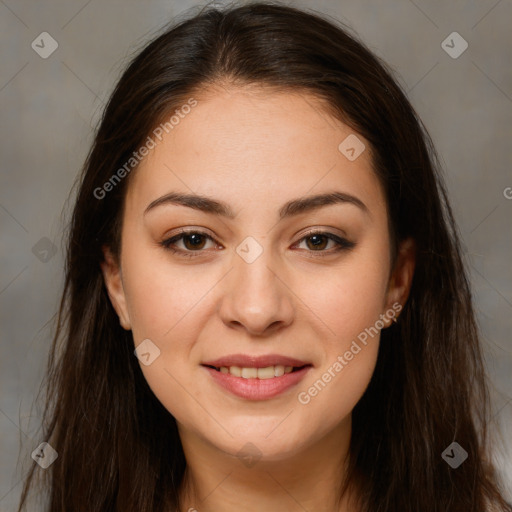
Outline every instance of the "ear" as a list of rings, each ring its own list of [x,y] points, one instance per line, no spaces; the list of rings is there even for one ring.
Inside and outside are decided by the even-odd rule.
[[[416,246],[413,238],[407,238],[400,243],[394,267],[390,276],[386,298],[386,311],[392,310],[396,312],[395,318],[398,318],[398,313],[404,306],[408,298],[412,283],[414,273],[416,258]],[[390,320],[387,326],[391,325],[392,320]]]
[[[121,326],[127,330],[131,330],[131,326],[122,279],[121,270],[120,266],[116,261],[110,250],[106,245],[102,247],[104,259],[100,264],[108,294],[111,302],[119,318]]]

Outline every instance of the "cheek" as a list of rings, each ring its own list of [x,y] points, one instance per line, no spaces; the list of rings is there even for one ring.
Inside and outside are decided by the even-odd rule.
[[[297,272],[292,288],[327,328],[329,335],[326,339],[332,340],[338,348],[342,348],[346,341],[353,339],[366,328],[374,325],[384,312],[389,269],[389,260],[386,256],[386,246],[382,249],[380,243],[372,247],[367,247],[363,250],[351,253],[338,265],[313,272]]]
[[[389,262],[386,256],[386,244],[382,243],[359,253],[355,253],[329,275],[329,279],[315,279],[310,277],[306,280],[302,280],[303,287],[300,295],[309,297],[307,304],[316,314],[319,326],[325,326],[321,336],[323,357],[320,367],[301,387],[297,394],[297,401],[311,417],[323,418],[325,428],[331,427],[349,414],[364,393],[373,375],[378,354],[381,330],[384,326],[381,319],[384,309]]]
[[[374,371],[378,352],[379,341],[378,336],[366,346],[359,343],[359,348],[345,346],[352,355],[349,362],[345,355],[347,351],[342,352],[329,360],[328,364],[321,368],[314,378],[304,385],[297,393],[297,404],[301,416],[307,418],[313,429],[321,433],[327,433],[351,414],[352,411],[363,395],[370,381]]]
[[[141,249],[127,241],[126,246],[126,257],[124,261],[124,285],[132,327],[132,333],[135,347],[148,338],[157,348],[158,356],[147,366],[141,363],[141,369],[146,380],[155,395],[168,411],[179,421],[186,424],[190,421],[190,417],[202,417],[204,412],[197,403],[209,403],[202,395],[202,390],[195,388],[192,360],[198,357],[193,353],[195,340],[200,339],[204,322],[199,319],[205,319],[212,315],[210,297],[206,293],[214,288],[219,279],[215,271],[209,270],[200,271],[198,266],[185,266],[171,265],[169,257],[165,253],[154,249]],[[195,399],[191,398],[190,392],[194,394]]]
[[[188,323],[190,318],[204,299],[205,292],[213,287],[218,279],[212,272],[202,271],[196,266],[185,266],[171,265],[170,258],[163,250],[153,249],[140,250],[134,249],[131,253],[127,249],[125,288],[134,338],[136,340],[153,337],[161,341],[173,337],[173,333],[183,329],[182,325]]]
[[[195,340],[200,339],[202,325],[197,320],[197,315],[205,315],[203,308],[208,305],[204,300],[204,290],[196,283],[191,282],[182,275],[171,273],[162,275],[156,265],[142,271],[131,283],[131,312],[135,315],[131,326],[135,346],[147,339],[151,340],[157,348],[158,356],[147,366],[141,362],[141,369],[146,380],[153,393],[166,409],[181,423],[188,424],[191,418],[203,418],[204,411],[198,404],[209,403],[201,395],[201,391],[196,388],[192,353]]]

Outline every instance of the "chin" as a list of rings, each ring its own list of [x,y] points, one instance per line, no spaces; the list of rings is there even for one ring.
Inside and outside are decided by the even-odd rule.
[[[303,433],[297,433],[297,435],[290,435],[290,431],[285,429],[281,432],[273,431],[276,427],[274,422],[270,428],[264,427],[260,424],[248,429],[244,428],[239,431],[231,430],[233,437],[225,436],[222,440],[218,439],[209,439],[210,443],[216,445],[219,449],[232,456],[242,459],[246,458],[270,462],[287,460],[300,452],[304,448],[307,443]]]

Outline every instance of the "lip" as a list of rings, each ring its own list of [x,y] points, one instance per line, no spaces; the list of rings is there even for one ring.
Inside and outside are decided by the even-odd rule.
[[[277,354],[270,354],[259,356],[252,356],[244,354],[233,354],[213,360],[201,363],[205,366],[226,367],[234,366],[250,368],[262,368],[279,365],[286,366],[300,367],[312,364],[307,361],[303,361],[290,357]]]
[[[313,366],[306,366],[300,369],[282,376],[262,380],[255,378],[247,379],[229,374],[225,374],[210,367],[204,366],[204,368],[219,386],[238,397],[250,400],[265,400],[273,398],[283,393],[300,382]]]
[[[286,356],[272,354],[261,356],[251,356],[240,354],[236,354],[205,362],[201,365],[208,373],[215,383],[228,392],[238,397],[249,400],[267,400],[275,397],[283,393],[299,383],[314,366],[310,363]],[[263,368],[276,365],[291,366],[298,369],[280,376],[269,379],[245,378],[223,373],[214,368],[237,366],[242,367]]]

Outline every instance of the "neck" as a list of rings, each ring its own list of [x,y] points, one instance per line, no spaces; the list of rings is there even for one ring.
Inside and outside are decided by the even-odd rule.
[[[350,508],[351,497],[356,497],[350,487],[344,495],[340,496],[341,483],[346,475],[351,431],[351,417],[347,417],[335,430],[328,433],[314,443],[288,456],[283,456],[276,460],[267,460],[264,456],[250,460],[225,453],[207,441],[180,426],[180,435],[187,461],[187,466],[181,491],[182,511],[193,512],[225,512],[240,511],[255,512],[263,510],[276,510],[328,512],[354,512],[355,508]]]

